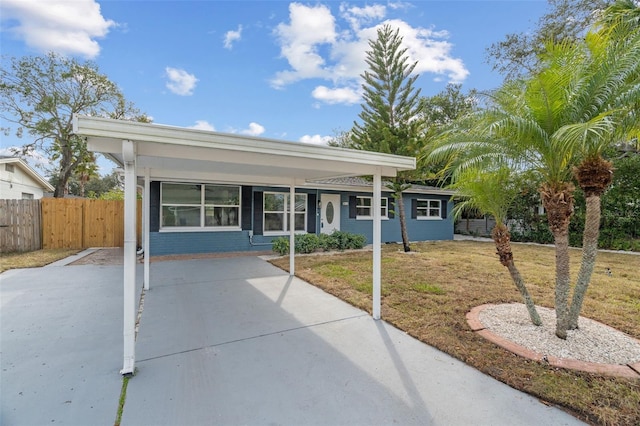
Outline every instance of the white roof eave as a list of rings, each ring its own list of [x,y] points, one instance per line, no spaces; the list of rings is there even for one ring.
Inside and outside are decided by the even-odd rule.
[[[351,166],[358,165],[369,169],[373,172],[379,168],[394,171],[413,170],[416,166],[416,158],[401,156],[292,142],[261,138],[161,125],[75,115],[73,121],[75,134],[87,137],[89,141],[94,140],[100,143],[101,152],[118,158],[121,153],[122,141],[129,140],[143,144],[148,143],[170,147],[173,156],[179,155],[187,149],[213,151],[235,157],[242,153],[280,158],[285,164],[291,164],[297,159],[315,161],[318,168],[329,163],[334,171],[339,164],[344,164],[342,174],[351,173]]]

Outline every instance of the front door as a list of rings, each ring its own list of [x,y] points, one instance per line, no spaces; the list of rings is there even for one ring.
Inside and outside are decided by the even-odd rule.
[[[340,229],[340,194],[321,194],[321,232],[325,234],[330,234],[334,231]]]

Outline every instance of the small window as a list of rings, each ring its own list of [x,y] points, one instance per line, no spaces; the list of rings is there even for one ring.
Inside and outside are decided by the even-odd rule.
[[[289,218],[289,214],[291,210],[290,195],[285,193],[276,193],[264,192],[264,204],[263,215],[264,231],[272,233],[284,233],[290,231]],[[294,207],[295,215],[295,223],[294,227],[295,231],[306,231],[307,215],[307,194],[296,194]]]
[[[23,192],[22,195],[22,199],[25,199],[30,200],[34,199],[34,194],[30,193],[27,193]]]
[[[356,199],[356,219],[372,219],[372,197],[362,196],[358,196]],[[381,218],[388,218],[388,199],[385,197],[381,197]]]
[[[10,173],[14,173],[15,169],[15,166],[12,164],[5,164],[5,170]]]
[[[430,219],[441,218],[441,200],[433,200],[417,199],[416,212],[417,219]]]

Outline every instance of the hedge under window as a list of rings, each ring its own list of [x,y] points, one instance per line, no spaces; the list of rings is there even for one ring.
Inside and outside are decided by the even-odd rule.
[[[239,228],[240,218],[240,187],[220,185],[175,183],[162,183],[161,192],[161,222],[163,228],[183,227],[200,228]]]
[[[264,219],[264,232],[271,232],[275,233],[282,232],[287,232],[290,230],[289,221],[289,213],[291,209],[290,200],[290,195],[285,193],[278,193],[264,192],[264,207],[263,211]],[[295,214],[295,231],[306,231],[307,203],[307,194],[295,194],[295,204],[294,208]]]

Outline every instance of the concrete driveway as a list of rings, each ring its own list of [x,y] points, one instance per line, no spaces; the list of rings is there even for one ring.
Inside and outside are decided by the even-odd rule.
[[[146,293],[137,343],[137,374],[129,382],[121,425],[501,425],[582,425],[574,417],[494,380],[390,326],[296,278],[291,277],[256,256],[158,262],[151,264],[151,290]],[[122,360],[122,266],[78,265],[11,271],[1,275],[2,332],[1,425],[113,425],[122,383],[118,373]]]

